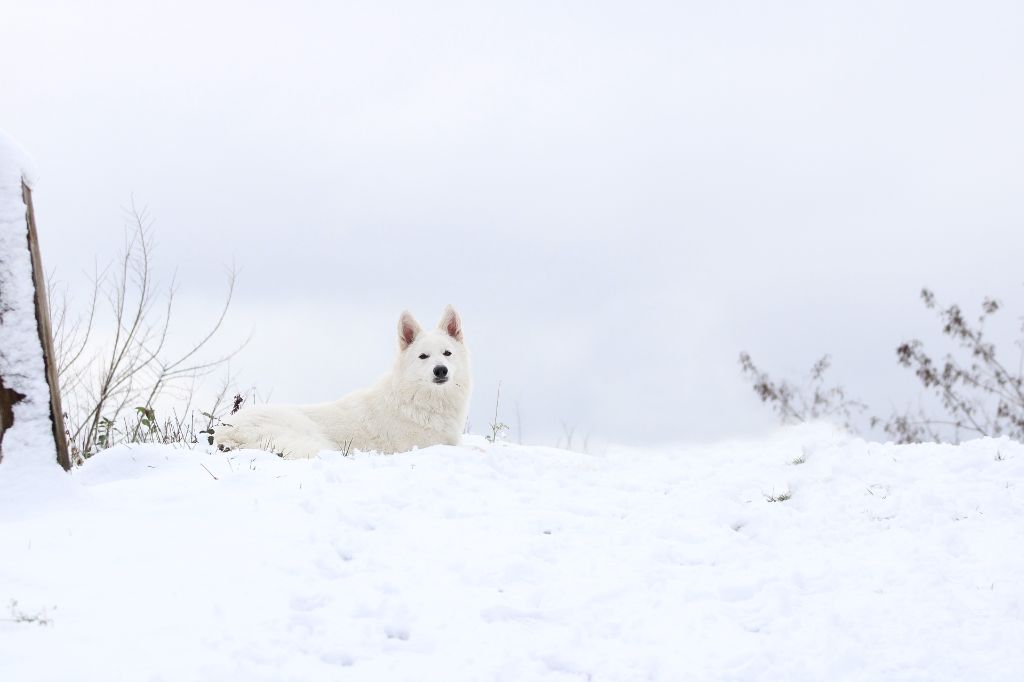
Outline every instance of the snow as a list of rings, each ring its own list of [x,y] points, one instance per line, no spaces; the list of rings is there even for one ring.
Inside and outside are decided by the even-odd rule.
[[[36,321],[31,259],[27,239],[26,207],[22,195],[22,178],[29,184],[31,176],[27,154],[14,142],[0,131],[0,374],[4,379],[5,385],[26,397],[13,406],[14,424],[4,434],[2,444],[3,466],[0,470],[0,477],[14,475],[27,467],[33,469],[31,480],[56,477],[61,472],[54,466],[56,455],[50,412],[50,398],[45,376],[43,353]]]
[[[325,453],[311,461],[285,461],[259,450],[224,454],[156,445],[122,446],[103,452],[26,504],[8,493],[13,477],[0,476],[0,620],[0,680],[33,680],[497,680],[1020,680],[1024,652],[1024,446],[1004,439],[945,445],[899,446],[864,442],[817,425],[785,431],[759,441],[654,449],[612,448],[600,455],[500,444],[470,436],[462,447],[440,446],[392,456]],[[17,622],[18,613],[50,623]]]

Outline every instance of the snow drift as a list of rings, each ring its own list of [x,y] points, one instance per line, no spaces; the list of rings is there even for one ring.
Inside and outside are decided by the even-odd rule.
[[[611,449],[601,455],[488,443],[481,439],[392,456],[327,454],[310,461],[283,461],[259,450],[221,454],[150,445],[106,450],[72,473],[72,483],[27,508],[9,502],[0,470],[0,609],[0,619],[0,680],[467,680],[1019,680],[1024,660],[1024,446],[1007,440],[978,440],[960,446],[868,444],[820,426],[785,431],[762,441],[660,449]]]

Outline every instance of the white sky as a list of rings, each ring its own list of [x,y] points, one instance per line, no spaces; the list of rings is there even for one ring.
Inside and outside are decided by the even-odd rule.
[[[38,167],[37,212],[46,265],[74,284],[93,257],[117,249],[123,229],[122,210],[132,195],[156,217],[161,271],[179,270],[184,305],[199,323],[213,315],[224,264],[242,269],[230,333],[256,337],[234,364],[242,385],[255,384],[281,402],[330,400],[382,374],[392,359],[396,319],[404,306],[431,325],[450,300],[463,314],[477,374],[471,422],[480,431],[492,415],[495,386],[503,380],[504,420],[513,424],[518,401],[526,442],[555,442],[564,422],[600,440],[643,442],[714,438],[766,429],[773,419],[742,380],[735,358],[741,349],[778,374],[802,373],[821,352],[832,352],[836,378],[883,413],[918,396],[912,375],[896,366],[894,347],[910,335],[931,339],[934,325],[916,298],[922,284],[935,288],[942,299],[974,304],[988,292],[1008,302],[1007,324],[1024,310],[1024,6],[1014,2],[430,3],[341,2],[235,3],[58,2],[6,0],[0,25],[0,125],[32,153]]]

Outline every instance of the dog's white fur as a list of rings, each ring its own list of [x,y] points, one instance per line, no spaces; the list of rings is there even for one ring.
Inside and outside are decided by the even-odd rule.
[[[371,386],[351,393],[334,402],[299,406],[269,405],[248,407],[225,419],[225,423],[215,429],[214,440],[221,449],[252,448],[269,449],[288,458],[309,458],[324,450],[354,450],[393,453],[438,444],[458,445],[465,424],[471,387],[470,360],[458,312],[448,305],[436,330],[423,331],[411,314],[403,312],[399,321],[399,351],[393,370]],[[435,367],[446,367],[448,380],[437,384]]]

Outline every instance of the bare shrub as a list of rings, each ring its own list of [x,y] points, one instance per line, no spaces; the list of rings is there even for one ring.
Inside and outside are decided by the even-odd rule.
[[[941,306],[930,289],[922,289],[921,298],[927,308],[936,312],[942,325],[942,333],[954,341],[961,351],[960,357],[951,352],[937,359],[928,353],[920,340],[912,339],[899,345],[896,351],[899,365],[912,370],[925,389],[940,400],[942,414],[927,414],[921,409],[915,415],[908,412],[894,414],[885,420],[874,418],[873,423],[882,425],[886,433],[899,442],[913,442],[925,440],[941,440],[944,434],[951,434],[953,440],[959,440],[963,435],[982,436],[1006,435],[1024,441],[1024,327],[1017,344],[1020,348],[1012,363],[998,353],[995,344],[985,336],[986,321],[1001,309],[1001,304],[993,298],[985,298],[981,304],[981,312],[974,322],[969,320],[958,305]]]
[[[95,267],[85,314],[72,319],[66,289],[59,290],[50,280],[55,350],[58,360],[58,378],[65,408],[65,422],[72,459],[79,463],[99,450],[121,442],[171,442],[196,443],[204,429],[196,427],[192,402],[199,380],[218,370],[225,369],[228,361],[245,345],[245,341],[227,354],[208,357],[211,342],[221,329],[234,292],[236,272],[228,271],[226,291],[215,322],[183,351],[174,352],[168,347],[173,323],[177,323],[175,301],[177,288],[175,278],[165,290],[158,287],[152,267],[154,245],[151,218],[132,204],[123,247],[112,263],[101,269]],[[209,431],[218,411],[225,408],[226,380],[212,407],[202,413]],[[159,401],[169,398],[179,401],[180,408],[158,420],[156,409]]]
[[[44,608],[34,613],[30,613],[19,607],[18,600],[11,599],[8,604],[9,618],[4,618],[0,620],[16,623],[34,624],[45,627],[53,624],[53,620],[49,613],[49,609]]]
[[[494,416],[490,426],[491,430],[491,434],[485,437],[489,442],[494,443],[505,439],[506,434],[509,429],[508,425],[500,421],[499,416],[501,386],[501,382],[499,381],[497,389]]]
[[[841,422],[846,428],[851,429],[854,418],[866,410],[866,405],[848,397],[841,386],[827,384],[825,376],[831,365],[830,355],[825,355],[813,364],[805,380],[799,385],[783,380],[776,381],[755,365],[748,353],[742,352],[739,359],[743,374],[752,382],[755,393],[775,411],[782,423],[796,423],[819,419],[829,419]]]
[[[1024,441],[1024,325],[1017,343],[1019,350],[1012,359],[999,354],[995,345],[986,335],[986,322],[1003,307],[995,298],[985,298],[981,304],[981,313],[972,321],[958,305],[941,306],[931,289],[922,289],[921,298],[927,309],[935,311],[940,321],[942,334],[955,342],[957,350],[938,358],[926,351],[924,343],[916,338],[899,344],[896,351],[898,365],[912,370],[926,392],[937,399],[935,407],[893,412],[888,418],[873,416],[869,419],[870,428],[879,428],[899,443],[951,440],[956,443],[965,436],[1007,436]],[[755,393],[776,412],[783,423],[802,421],[812,418],[841,418],[846,427],[855,431],[852,417],[867,409],[862,403],[848,399],[841,386],[825,386],[823,376],[829,365],[827,355],[814,364],[808,381],[801,385],[775,380],[755,366],[748,353],[741,353],[740,362],[744,375],[751,381]]]
[[[569,450],[573,450],[573,440],[576,429],[576,425],[567,423],[565,420],[561,420],[560,424],[561,424],[563,436],[559,437],[556,443],[556,448],[563,448]]]

